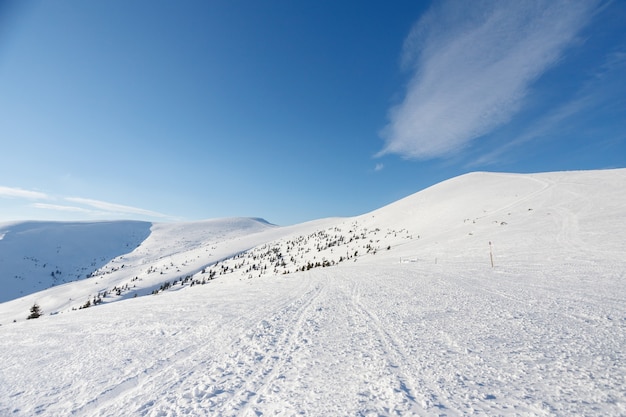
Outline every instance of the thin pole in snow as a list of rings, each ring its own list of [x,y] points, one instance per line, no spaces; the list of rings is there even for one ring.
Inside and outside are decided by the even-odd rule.
[[[494,265],[493,256],[492,246],[492,243],[493,242],[489,241],[490,255],[491,266],[493,269]]]

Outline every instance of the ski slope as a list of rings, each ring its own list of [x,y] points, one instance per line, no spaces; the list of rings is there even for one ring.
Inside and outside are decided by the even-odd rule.
[[[209,237],[192,237],[186,225],[159,225],[177,230],[153,234],[123,261],[150,268],[165,259],[176,265],[188,264],[192,280],[149,296],[123,297],[80,311],[69,311],[0,325],[0,415],[151,416],[258,416],[262,415],[449,416],[476,415],[529,416],[626,416],[626,241],[626,169],[525,175],[476,173],[451,179],[373,212],[350,219],[331,219],[283,228],[241,219]],[[0,304],[4,318],[28,311],[6,311],[19,300]],[[212,269],[221,272],[203,285],[192,285]],[[58,287],[74,292],[77,282]],[[322,259],[332,265],[314,266]],[[119,269],[108,276],[122,276]]]

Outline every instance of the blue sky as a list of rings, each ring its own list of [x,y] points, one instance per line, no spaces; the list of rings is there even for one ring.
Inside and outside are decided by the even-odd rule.
[[[363,214],[446,179],[471,171],[533,172],[626,167],[626,2],[618,1],[384,1],[114,1],[92,2],[60,0],[0,2],[0,221],[33,219],[48,220],[140,219],[155,221],[185,221],[234,216],[262,217],[276,224],[286,225],[325,217]]]

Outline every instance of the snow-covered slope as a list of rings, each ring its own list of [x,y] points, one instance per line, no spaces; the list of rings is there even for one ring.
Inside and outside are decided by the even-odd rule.
[[[38,304],[46,315],[71,312],[96,304],[103,304],[150,294],[175,282],[191,284],[190,278],[198,273],[198,282],[206,282],[209,276],[207,269],[221,261],[233,262],[234,256],[270,241],[295,233],[311,233],[330,224],[335,224],[335,219],[324,219],[288,227],[278,227],[258,218],[226,218],[186,223],[148,223],[126,222],[94,223],[43,223],[48,227],[30,228],[31,223],[8,224],[6,236],[17,235],[22,228],[31,232],[13,240],[7,239],[7,259],[23,259],[27,266],[33,263],[44,278],[51,259],[66,270],[75,269],[80,270],[82,274],[77,280],[20,297],[0,304],[0,325],[26,319],[33,304]],[[13,280],[7,284],[12,285],[11,293],[30,293],[31,281]],[[143,229],[143,240],[137,239],[140,243],[127,244],[127,236],[133,233],[133,226],[139,224]],[[94,263],[93,256],[98,250],[109,255],[101,260],[106,262]],[[20,255],[20,249],[28,254],[37,253],[38,257]],[[11,272],[16,268],[9,262],[7,266]],[[118,248],[117,252],[112,252],[109,248]],[[179,286],[169,290],[183,288]]]
[[[45,289],[49,287],[85,278],[91,272],[108,263],[111,259],[129,252],[136,248],[150,233],[150,223],[134,221],[119,221],[115,222],[25,222],[0,224],[0,284],[2,288],[0,295],[0,303]]]
[[[626,184],[626,169],[529,174],[471,173],[443,182],[362,217],[365,222],[399,228],[404,227],[413,234],[418,233],[422,239],[414,255],[432,259],[439,253],[457,258],[484,258],[485,251],[489,252],[488,241],[492,242],[500,257],[513,258],[531,253],[539,263],[554,257],[579,258],[582,254],[597,259],[620,259],[626,251],[626,239],[616,239],[626,231],[626,194],[623,189]],[[414,249],[410,245],[407,255]]]
[[[0,303],[0,415],[154,416],[207,415],[239,416],[278,415],[391,415],[626,416],[626,256],[626,170],[615,170],[524,175],[475,173],[451,179],[373,212],[352,218],[327,219],[287,228],[276,227],[251,219],[224,219],[204,224],[153,225],[151,234],[136,250],[110,261],[91,278],[34,294],[46,314],[37,320],[23,320],[34,297]],[[101,305],[76,312],[56,299],[93,297],[105,287],[122,288],[119,295],[109,293]],[[48,301],[62,313],[51,316]]]
[[[275,227],[262,219],[240,218],[228,218],[189,223],[155,224],[140,222],[48,223],[31,222],[8,224],[3,227],[4,240],[0,240],[0,255],[3,259],[0,269],[3,276],[14,278],[3,284],[9,289],[2,294],[5,300],[18,293],[28,295],[0,304],[0,324],[25,319],[24,313],[36,302],[47,314],[56,314],[78,309],[97,300],[108,302],[150,293],[166,281],[198,273],[206,265],[254,246],[270,238]],[[61,271],[73,271],[73,281],[31,294],[36,284],[44,288],[63,283],[54,277],[62,277]],[[263,232],[269,233],[269,237],[264,237]],[[53,277],[49,270],[57,272]]]

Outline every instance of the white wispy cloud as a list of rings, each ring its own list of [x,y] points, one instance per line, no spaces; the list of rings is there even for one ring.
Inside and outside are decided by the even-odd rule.
[[[626,50],[621,49],[607,54],[604,60],[598,68],[573,96],[570,100],[564,102],[530,124],[516,136],[511,137],[510,141],[469,163],[468,167],[487,165],[499,162],[504,155],[511,152],[516,148],[524,144],[543,137],[548,137],[563,129],[563,125],[568,129],[578,129],[577,120],[593,114],[596,109],[604,107],[618,108],[626,95],[626,85],[623,79],[626,68]]]
[[[0,211],[10,208],[21,207],[24,209],[29,207],[45,211],[52,211],[70,213],[87,216],[90,218],[96,217],[100,218],[129,216],[130,217],[147,217],[171,220],[180,220],[179,218],[154,211],[136,207],[112,203],[104,201],[79,197],[63,197],[42,192],[13,187],[0,186],[0,198],[6,198],[5,202],[0,205]],[[45,202],[37,202],[25,203],[19,200],[41,201],[45,199]],[[56,204],[61,200],[75,204]]]
[[[29,206],[36,208],[47,210],[51,210],[69,212],[78,213],[91,214],[95,212],[84,208],[73,206],[62,205],[42,203],[34,203]]]
[[[504,143],[495,149],[479,157],[468,164],[468,167],[472,167],[488,165],[500,162],[503,155],[512,151],[522,145],[535,139],[549,135],[565,122],[575,116],[588,109],[590,105],[594,103],[591,96],[584,96],[566,103],[556,109],[532,124],[519,135],[511,138],[508,142]]]
[[[479,1],[448,0],[436,3],[414,26],[405,42],[402,60],[403,67],[411,70],[413,74],[402,102],[390,110],[388,124],[381,133],[386,145],[378,155],[394,153],[410,158],[426,159],[451,155],[466,147],[470,142],[510,120],[519,109],[531,85],[539,76],[556,63],[584,25],[588,22],[598,2],[593,0],[572,2],[567,0],[523,1]]]
[[[377,163],[375,166],[374,171],[378,172],[379,171],[383,170],[384,169],[384,165],[381,163]]]
[[[19,198],[34,200],[48,199],[50,197],[46,194],[41,192],[35,191],[26,190],[19,188],[8,187],[4,186],[0,186],[0,197]]]
[[[64,200],[96,208],[110,213],[127,214],[131,214],[161,218],[169,218],[170,216],[160,213],[140,208],[129,206],[106,202],[98,200],[76,197],[68,197]]]

